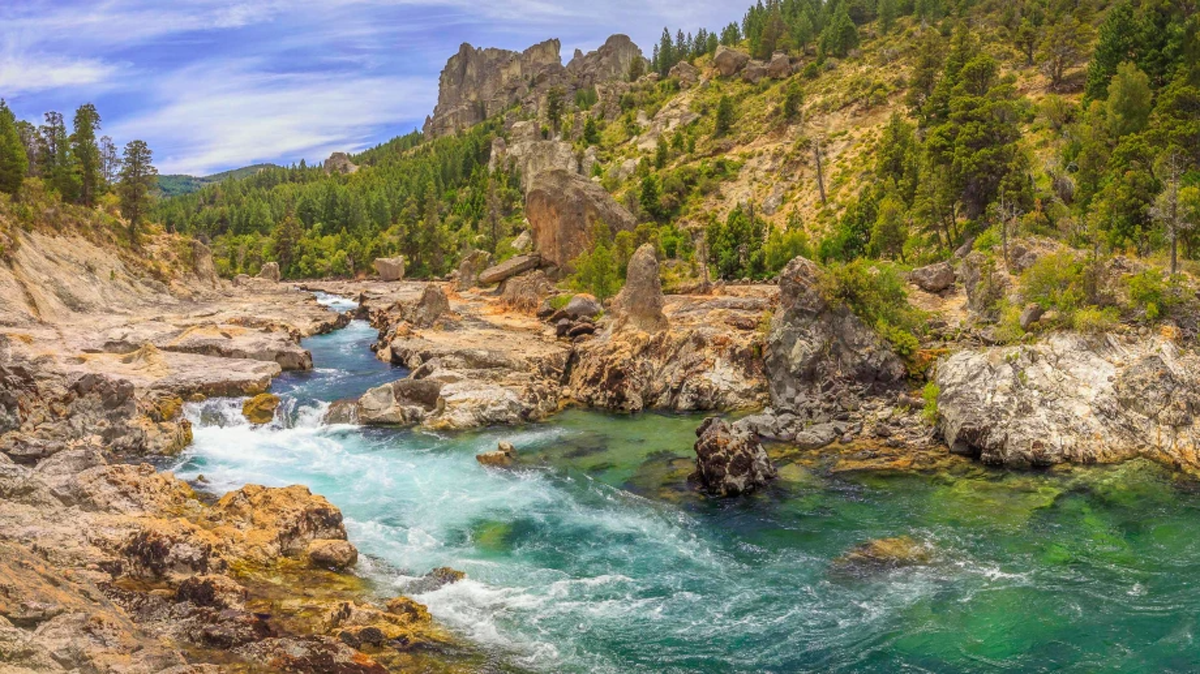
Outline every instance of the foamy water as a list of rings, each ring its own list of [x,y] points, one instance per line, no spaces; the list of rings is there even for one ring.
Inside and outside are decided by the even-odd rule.
[[[1195,501],[1150,472],[1098,487],[1042,477],[980,472],[970,476],[806,478],[746,500],[718,501],[702,498],[681,487],[697,419],[651,416],[624,418],[570,412],[551,424],[452,436],[320,424],[328,403],[405,374],[374,360],[367,348],[375,333],[358,321],[342,332],[309,340],[318,370],[285,376],[274,387],[286,399],[281,418],[267,427],[251,427],[240,415],[240,400],[215,400],[187,406],[196,439],[176,470],[184,478],[204,477],[216,493],[253,483],[275,486],[304,483],[343,509],[350,537],[364,554],[360,569],[397,594],[430,569],[446,565],[468,573],[466,580],[417,596],[443,624],[521,667],[549,672],[1187,671],[1198,652],[1192,638],[1200,598],[1184,580],[1200,569],[1200,519]],[[937,550],[933,565],[853,579],[830,574],[831,560],[860,542],[899,534],[927,541]],[[524,467],[513,471],[483,469],[473,457],[511,440],[522,452]]]

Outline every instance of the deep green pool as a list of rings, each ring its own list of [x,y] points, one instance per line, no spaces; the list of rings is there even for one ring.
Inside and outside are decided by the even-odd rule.
[[[566,413],[549,424],[450,437],[411,432],[320,426],[322,404],[404,374],[377,363],[367,349],[374,332],[359,322],[341,332],[308,340],[319,371],[282,378],[275,388],[293,401],[288,422],[253,430],[238,418],[235,400],[190,407],[197,439],[176,471],[188,479],[202,473],[217,491],[258,484],[306,484],[344,510],[351,537],[366,557],[360,568],[393,591],[438,565],[465,570],[468,580],[416,597],[447,625],[519,667],[557,672],[1200,672],[1197,620],[1200,608],[1200,492],[1145,463],[1060,474],[1020,474],[971,468],[954,475],[864,474],[835,477],[813,474],[798,465],[781,466],[785,478],[774,489],[744,500],[711,500],[689,491],[684,483],[698,418],[647,415],[625,418],[582,412]],[[831,561],[862,542],[907,535],[936,550],[930,565],[859,576],[831,573]],[[513,471],[484,470],[473,457],[509,439],[522,451],[523,468]]]

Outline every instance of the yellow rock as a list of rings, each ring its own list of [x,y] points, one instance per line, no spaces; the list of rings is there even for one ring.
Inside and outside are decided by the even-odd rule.
[[[274,394],[264,393],[249,399],[243,404],[243,414],[252,424],[261,425],[270,423],[274,420],[276,411],[280,404],[280,398]]]

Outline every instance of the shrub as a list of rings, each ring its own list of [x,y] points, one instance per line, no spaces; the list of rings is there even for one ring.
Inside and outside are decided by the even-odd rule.
[[[1072,317],[1072,327],[1077,331],[1090,334],[1097,334],[1112,331],[1119,322],[1119,315],[1115,307],[1102,308],[1091,306],[1079,309]]]
[[[1021,291],[1026,300],[1036,303],[1046,310],[1056,309],[1067,319],[1083,306],[1086,298],[1085,285],[1084,264],[1068,251],[1042,257],[1023,273],[1021,279]]]
[[[822,277],[822,295],[832,304],[844,306],[875,329],[896,348],[897,352],[906,357],[916,353],[919,347],[916,335],[924,331],[925,319],[921,311],[909,304],[903,280],[894,265],[860,259],[846,264],[830,266]]]
[[[938,402],[940,395],[940,388],[936,383],[931,381],[924,386],[923,395],[924,403],[923,414],[926,421],[931,425],[936,425],[939,414]]]
[[[1162,270],[1148,269],[1138,274],[1130,275],[1126,280],[1130,309],[1141,314],[1148,321],[1154,321],[1182,302],[1182,289],[1178,280],[1174,278],[1168,278]]]

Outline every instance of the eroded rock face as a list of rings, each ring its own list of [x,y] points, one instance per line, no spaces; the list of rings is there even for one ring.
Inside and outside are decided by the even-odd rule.
[[[952,452],[974,456],[989,464],[1019,467],[1046,466],[1062,463],[1114,463],[1141,456],[1196,474],[1200,472],[1200,430],[1195,422],[1200,403],[1200,360],[1166,340],[1126,341],[1110,336],[1097,338],[1061,333],[1035,345],[967,351],[955,354],[939,364],[936,380],[939,387],[939,428]]]
[[[700,70],[686,61],[681,61],[670,69],[669,76],[678,80],[681,88],[686,89],[698,83],[700,78]]]
[[[324,163],[324,171],[328,174],[338,173],[341,174],[352,174],[357,172],[359,167],[352,162],[349,155],[344,152],[334,152]]]
[[[277,262],[267,262],[261,269],[258,278],[275,282],[279,282],[281,278],[280,268]]]
[[[571,262],[582,253],[590,249],[594,226],[601,222],[606,223],[614,234],[621,231],[632,231],[636,226],[636,219],[613,199],[602,187],[579,175],[560,170],[553,170],[537,175],[530,187],[526,199],[526,215],[529,220],[536,250],[540,253],[543,261],[567,273],[571,272]]]
[[[480,275],[490,266],[492,257],[490,253],[480,250],[474,250],[463,258],[459,265],[459,275],[456,286],[461,290],[468,290],[478,285]]]
[[[598,50],[584,54],[577,52],[566,67],[567,73],[574,81],[575,86],[582,88],[593,86],[597,83],[625,79],[630,71],[633,61],[637,59],[645,60],[640,48],[626,35],[616,34],[608,38]]]
[[[501,296],[503,304],[511,310],[530,314],[535,312],[542,303],[545,297],[555,292],[554,285],[542,270],[537,270],[505,280],[501,289]]]
[[[743,427],[729,423],[717,417],[710,417],[696,431],[699,439],[695,445],[696,458],[696,470],[691,479],[709,493],[718,496],[735,496],[753,491],[766,485],[777,477],[777,471],[753,432]]]
[[[433,326],[436,322],[450,312],[450,305],[445,293],[440,286],[433,284],[427,284],[424,289],[418,303],[410,312],[406,312],[406,317],[413,326],[420,328],[428,328]]]
[[[634,329],[650,333],[661,331],[667,327],[667,320],[663,312],[664,300],[655,249],[652,244],[645,244],[636,251],[629,262],[626,283],[614,301],[613,305],[617,318],[615,330]]]
[[[765,360],[774,408],[778,411],[793,411],[835,402],[848,403],[865,394],[888,389],[902,381],[906,372],[902,362],[882,339],[847,308],[830,305],[823,297],[819,286],[821,271],[811,260],[796,258],[780,274],[780,309],[775,315],[767,341]]]
[[[520,53],[493,48],[481,49],[464,43],[457,54],[450,58],[440,76],[438,102],[433,114],[425,123],[424,132],[427,136],[434,137],[451,134],[479,123],[530,97],[534,90],[530,83],[550,81],[559,82],[565,78],[565,70],[561,64],[560,42],[555,39],[535,45]]]

